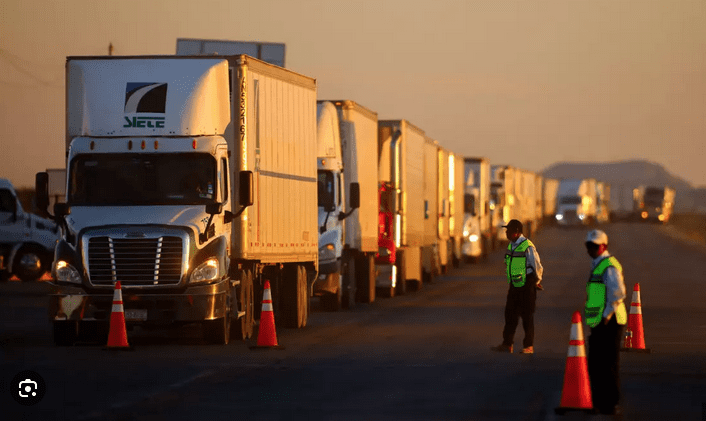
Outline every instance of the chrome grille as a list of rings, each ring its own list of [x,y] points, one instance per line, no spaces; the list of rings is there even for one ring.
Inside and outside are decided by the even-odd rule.
[[[182,262],[182,238],[174,236],[168,236],[153,238],[114,238],[106,236],[89,238],[88,251],[88,269],[91,283],[95,285],[108,284],[118,281],[125,285],[170,285],[178,284],[181,278]]]

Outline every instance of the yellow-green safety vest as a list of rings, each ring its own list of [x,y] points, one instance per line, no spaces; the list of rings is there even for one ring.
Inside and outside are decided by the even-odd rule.
[[[512,251],[512,243],[508,244],[508,248],[505,255],[506,273],[508,279],[508,283],[512,283],[513,287],[521,287],[525,285],[527,264],[526,251],[530,246],[534,247],[533,243],[528,239],[526,239]]]
[[[610,256],[601,260],[593,270],[587,284],[587,297],[585,309],[585,313],[587,325],[593,328],[601,322],[606,305],[606,286],[603,279],[603,275],[607,268],[612,266],[622,273],[622,266],[615,257]],[[624,303],[621,303],[615,313],[616,320],[618,324],[623,325],[627,324],[627,312]]]

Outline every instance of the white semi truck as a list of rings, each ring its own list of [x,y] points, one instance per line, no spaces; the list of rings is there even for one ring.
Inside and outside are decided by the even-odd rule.
[[[380,201],[378,246],[380,250],[376,256],[377,274],[376,287],[380,294],[388,297],[405,293],[408,283],[412,290],[422,286],[422,263],[421,259],[424,231],[424,154],[425,132],[406,120],[380,120],[378,124],[378,172]]]
[[[59,237],[59,231],[57,225],[52,221],[27,212],[23,208],[13,184],[8,179],[0,179],[0,281],[6,281],[14,275],[23,281],[34,281],[38,279],[50,269],[55,247]]]
[[[672,216],[676,192],[672,188],[665,186],[639,186],[633,190],[634,204],[634,211],[638,220],[645,221],[656,222],[666,224]]]
[[[558,224],[563,226],[572,225],[589,225],[595,223],[596,217],[596,179],[561,179],[557,195],[557,212],[555,216]]]
[[[488,255],[492,246],[491,234],[490,199],[490,164],[488,158],[476,157],[466,157],[464,161],[465,167],[465,210],[463,254],[466,260],[475,261]]]
[[[54,215],[64,233],[56,248],[52,274],[55,290],[51,297],[50,312],[56,344],[70,344],[83,334],[107,329],[115,283],[121,281],[127,327],[138,324],[145,327],[200,322],[207,342],[228,344],[232,327],[243,340],[251,336],[260,307],[262,285],[266,279],[271,282],[275,315],[284,327],[305,327],[309,309],[310,283],[318,269],[318,242],[316,212],[316,80],[243,55],[204,57],[172,56],[101,57],[68,57],[66,64],[66,128],[67,186],[65,202],[54,206]],[[48,204],[47,174],[37,174],[37,192],[40,209]]]
[[[376,113],[351,100],[318,101],[317,109],[318,171],[319,278],[314,285],[314,294],[320,296],[324,308],[333,311],[339,310],[342,306],[351,307],[357,302],[369,303],[375,301],[375,255],[378,250],[378,167],[369,163],[377,161],[378,126]]]

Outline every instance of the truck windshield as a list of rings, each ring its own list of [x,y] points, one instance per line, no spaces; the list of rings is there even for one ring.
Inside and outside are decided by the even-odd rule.
[[[203,153],[171,154],[90,154],[77,156],[70,164],[69,183],[69,203],[73,205],[192,205],[213,203],[216,196],[216,161],[211,155]]]
[[[577,196],[569,196],[567,197],[562,197],[560,201],[561,204],[580,204],[583,202],[582,201],[581,197]]]
[[[334,176],[331,171],[319,170],[318,173],[318,206],[327,209],[332,209],[335,205],[335,193]]]
[[[465,194],[464,197],[464,212],[468,214],[470,214],[474,216],[477,214],[477,208],[476,203],[475,196],[474,196],[470,194]]]
[[[648,188],[645,192],[644,200],[645,204],[653,206],[661,206],[664,199],[664,190],[660,189],[652,188]]]

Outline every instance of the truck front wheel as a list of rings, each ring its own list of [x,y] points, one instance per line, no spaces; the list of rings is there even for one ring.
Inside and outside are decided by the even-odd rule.
[[[36,281],[45,273],[48,265],[46,257],[44,258],[45,253],[36,247],[25,247],[20,250],[15,258],[13,266],[13,272],[23,281]]]
[[[225,307],[223,312],[224,316],[214,320],[207,320],[203,322],[203,331],[205,340],[210,343],[220,345],[226,345],[229,343],[232,317],[231,312],[232,308],[231,301],[232,297],[230,291],[227,294],[224,305]]]

